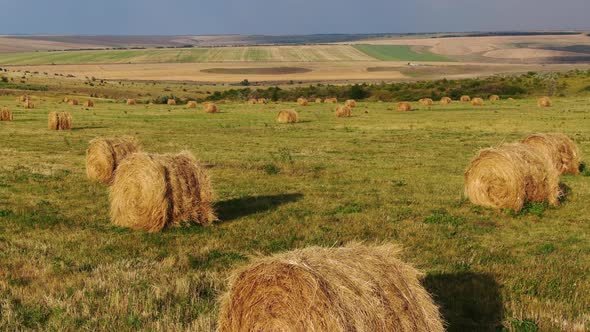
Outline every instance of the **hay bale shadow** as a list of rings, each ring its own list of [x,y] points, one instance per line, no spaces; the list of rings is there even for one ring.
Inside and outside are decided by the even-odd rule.
[[[109,127],[103,126],[85,126],[83,127],[74,127],[70,129],[73,131],[78,131],[92,129],[105,129]]]
[[[292,193],[290,194],[269,195],[261,196],[256,196],[232,199],[216,203],[215,208],[220,222],[226,222],[241,218],[242,217],[274,209],[281,205],[288,203],[299,201],[304,195],[300,193]]]
[[[424,286],[432,295],[441,310],[444,319],[447,323],[447,331],[498,331],[502,329],[502,322],[504,317],[503,306],[500,291],[500,287],[492,275],[472,272],[459,272],[428,275],[423,282]]]

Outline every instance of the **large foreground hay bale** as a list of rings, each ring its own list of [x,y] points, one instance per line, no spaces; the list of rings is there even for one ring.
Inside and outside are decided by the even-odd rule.
[[[465,194],[470,200],[474,204],[497,209],[506,208],[517,211],[521,210],[525,202],[542,202],[546,201],[553,206],[559,205],[560,190],[559,185],[559,173],[545,154],[525,144],[516,143],[502,146],[498,148],[490,148],[481,150],[476,158],[472,160],[465,174]]]
[[[68,112],[50,112],[48,116],[48,128],[52,130],[68,130],[72,128],[72,115]]]
[[[328,248],[312,247],[276,255],[258,260],[246,267],[232,273],[227,293],[222,297],[218,325],[218,332],[263,331],[354,331],[443,332],[444,328],[437,306],[419,281],[420,272],[397,258],[399,250],[392,245],[371,247],[355,244],[340,248]]]
[[[297,123],[299,120],[299,116],[297,112],[293,110],[282,110],[278,113],[276,121],[279,123]]]
[[[204,105],[204,109],[206,113],[218,113],[219,111],[219,110],[216,104],[212,103],[208,103]]]
[[[92,180],[100,182],[109,185],[113,182],[115,172],[119,164],[128,156],[133,153],[140,151],[140,147],[136,139],[132,137],[118,137],[116,138],[96,138],[91,141],[86,152],[86,169],[88,178]]]
[[[170,106],[175,106],[176,104],[176,100],[174,99],[168,99],[167,101],[167,105]]]
[[[193,100],[187,102],[187,108],[196,108],[197,106],[197,102],[195,101],[191,101]]]
[[[300,97],[300,98],[297,99],[297,104],[300,106],[307,106],[308,104],[308,100],[305,98]]]
[[[418,101],[423,105],[428,106],[432,106],[434,104],[432,99],[430,98],[423,98]]]
[[[558,133],[539,133],[537,134],[530,135],[521,142],[537,149],[538,149],[551,159],[556,169],[562,174],[571,174],[575,175],[579,174],[580,160],[579,151],[577,146],[569,137],[564,134]]]
[[[396,105],[396,110],[399,111],[412,111],[412,107],[410,103],[406,102],[401,102]]]
[[[334,97],[330,97],[332,98],[326,98],[324,99],[324,103],[336,104],[338,101],[338,99]]]
[[[127,99],[126,104],[129,105],[136,105],[136,100],[134,99]]]
[[[0,121],[13,121],[13,115],[11,111],[6,107],[2,107],[4,108],[0,109]]]
[[[460,97],[460,101],[463,102],[467,102],[471,101],[471,100],[470,96],[464,95]]]
[[[444,105],[449,104],[453,103],[452,102],[452,99],[448,97],[442,97],[440,101],[440,103]]]
[[[68,105],[77,106],[79,103],[80,102],[76,99],[70,99],[68,103],[70,104]]]
[[[84,104],[85,107],[94,107],[94,102],[91,100],[86,100]]]
[[[500,96],[496,95],[491,95],[489,98],[490,101],[499,101],[501,99]]]
[[[205,168],[197,161],[191,153],[185,152],[175,155],[152,155],[140,152],[130,155],[121,162],[117,169],[110,191],[111,220],[117,225],[124,227],[151,232],[157,232],[166,227],[173,227],[191,223],[196,223],[206,226],[211,224],[216,219],[212,206],[212,196],[210,180]]]
[[[552,102],[550,98],[548,97],[542,97],[540,98],[539,98],[537,103],[539,107],[550,107],[552,106]]]
[[[481,98],[474,98],[471,100],[472,106],[483,106],[484,104],[484,100]]]
[[[348,99],[350,100],[346,100],[344,105],[349,107],[353,108],[357,106],[357,102],[353,99]]]
[[[335,115],[338,117],[351,117],[352,115],[352,109],[350,106],[346,105],[341,105],[343,106],[338,106],[336,109]]]

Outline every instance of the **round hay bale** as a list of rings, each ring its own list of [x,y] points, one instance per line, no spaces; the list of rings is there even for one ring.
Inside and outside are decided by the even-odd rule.
[[[281,110],[278,114],[276,121],[279,123],[297,123],[299,120],[299,116],[297,112],[293,110]]]
[[[0,109],[0,121],[13,121],[13,115],[11,111],[6,107],[2,107],[4,108]]]
[[[129,105],[136,105],[136,100],[134,99],[127,99],[126,104]]]
[[[297,99],[297,104],[300,106],[307,106],[308,104],[308,100],[305,98],[300,97],[300,98]]]
[[[539,107],[550,107],[552,106],[552,102],[550,98],[548,97],[542,97],[540,98],[539,98],[537,103]]]
[[[168,99],[167,101],[167,105],[170,106],[175,106],[176,104],[176,100],[174,99]]]
[[[349,107],[353,108],[357,106],[357,102],[353,99],[349,99],[348,101],[347,99],[344,105]]]
[[[484,106],[484,100],[481,98],[473,98],[471,101],[472,106]]]
[[[191,101],[193,100],[187,102],[187,108],[196,108],[197,106],[197,102],[195,101]]]
[[[396,105],[396,110],[399,111],[412,111],[412,107],[410,103],[406,102],[401,102]]]
[[[352,109],[351,107],[347,105],[342,105],[344,106],[338,106],[336,109],[335,115],[338,117],[351,117],[352,115]]]
[[[79,101],[76,99],[70,99],[68,103],[73,106],[75,106],[79,104]]]
[[[562,174],[571,174],[575,175],[579,174],[580,160],[579,151],[577,146],[569,137],[564,134],[558,133],[540,133],[536,134],[530,135],[521,142],[541,151],[552,161],[556,169]]]
[[[330,97],[332,98],[326,98],[324,99],[324,103],[327,103],[334,104],[338,103],[338,99],[334,97]]]
[[[501,97],[500,99],[500,96],[496,95],[491,95],[489,98],[490,101],[500,101]]]
[[[219,110],[216,104],[212,103],[207,103],[209,104],[205,104],[204,108],[206,113],[218,113],[219,111]]]
[[[30,100],[26,99],[28,100],[24,101],[23,106],[25,109],[33,109],[35,108],[35,104]]]
[[[191,153],[185,152],[175,155],[158,155],[139,152],[130,155],[121,162],[117,169],[110,191],[110,212],[113,223],[120,226],[138,230],[145,230],[149,232],[157,232],[166,227],[174,227],[195,223],[205,226],[209,225],[216,220],[212,205],[212,196],[210,180],[205,168],[197,161]]]
[[[63,101],[64,103],[68,103],[69,102],[69,98],[68,97],[64,97]]]
[[[248,266],[234,271],[229,280],[228,291],[221,299],[218,327],[218,332],[263,331],[387,331],[412,332],[417,331],[440,332],[444,331],[443,321],[436,305],[420,282],[421,273],[409,265],[398,259],[399,249],[392,245],[370,246],[352,244],[346,247],[338,248],[311,247],[256,260]]]
[[[463,102],[470,102],[471,100],[470,96],[464,95],[460,97],[460,101]]]
[[[318,104],[323,102],[321,98],[316,98],[315,101],[315,103],[319,103]]]
[[[72,115],[68,112],[50,112],[48,116],[48,128],[51,130],[68,130],[72,128]]]
[[[266,98],[259,98],[257,101],[258,104],[267,104],[268,102]]]
[[[23,95],[21,96],[16,100],[22,102],[27,102],[31,100],[30,96],[26,95]]]
[[[505,208],[520,211],[525,202],[542,202],[546,201],[553,206],[559,205],[560,190],[559,185],[559,173],[550,160],[540,151],[524,144],[516,143],[494,148],[483,149],[471,162],[465,174],[465,194],[470,200],[474,204],[486,207],[500,209]]]
[[[257,99],[251,98],[253,99],[249,99],[247,102],[247,104],[253,105],[257,104]]]
[[[423,98],[418,101],[423,105],[428,106],[432,106],[434,104],[432,99],[430,98]]]
[[[94,107],[94,102],[91,100],[86,100],[84,104],[85,107]]]
[[[452,99],[448,97],[442,97],[440,101],[440,103],[444,105],[449,104],[453,103],[452,102]]]
[[[112,183],[116,169],[121,162],[129,155],[140,151],[140,147],[136,139],[132,137],[119,137],[117,138],[96,138],[89,142],[89,147],[86,152],[86,171],[89,179],[95,181],[108,185]]]

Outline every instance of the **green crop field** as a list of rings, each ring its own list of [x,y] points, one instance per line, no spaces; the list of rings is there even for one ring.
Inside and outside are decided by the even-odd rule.
[[[404,249],[401,258],[425,272],[424,283],[442,309],[450,331],[531,331],[588,330],[590,301],[590,176],[562,176],[569,193],[559,208],[549,208],[542,204],[530,204],[522,212],[496,211],[473,206],[463,197],[463,172],[478,149],[518,140],[533,132],[563,132],[574,138],[585,158],[590,157],[590,115],[586,97],[556,98],[554,107],[539,110],[534,99],[496,102],[477,109],[465,103],[419,107],[415,112],[396,112],[393,103],[360,102],[350,118],[335,118],[333,105],[322,104],[300,107],[293,103],[260,105],[220,104],[222,112],[214,115],[182,106],[146,105],[129,106],[110,100],[97,99],[95,108],[74,107],[60,102],[61,95],[33,95],[37,109],[25,110],[15,104],[14,95],[0,97],[0,105],[14,110],[14,121],[0,123],[0,330],[30,330],[66,331],[83,330],[183,330],[206,331],[215,329],[219,295],[225,290],[229,271],[250,261],[252,256],[270,254],[312,245],[337,246],[351,241],[400,244]],[[175,153],[189,149],[208,167],[216,194],[215,208],[221,221],[211,226],[168,229],[157,235],[115,227],[109,219],[108,187],[86,180],[84,157],[88,142],[97,136],[134,135],[148,153]],[[47,130],[47,113],[65,109],[73,114],[74,130],[60,132]],[[284,107],[299,110],[302,122],[291,125],[275,124],[275,114]],[[268,57],[268,53],[248,53],[247,57]]]
[[[404,45],[354,45],[354,47],[370,56],[382,61],[450,61],[448,58],[427,52],[428,51],[418,52],[414,51],[410,46]]]

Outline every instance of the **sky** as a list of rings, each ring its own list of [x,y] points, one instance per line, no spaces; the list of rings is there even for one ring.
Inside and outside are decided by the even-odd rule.
[[[77,34],[100,35],[181,35],[236,34],[270,34],[371,33],[448,32],[475,31],[538,30],[590,30],[590,0],[375,0],[212,0],[206,1],[186,0],[0,0],[0,34]]]

